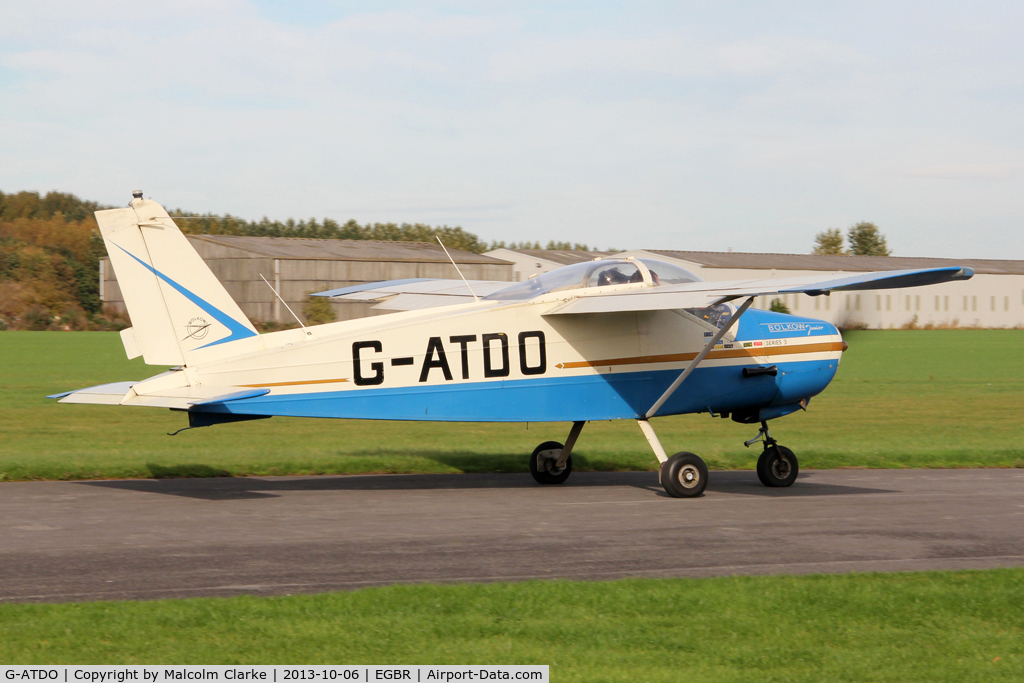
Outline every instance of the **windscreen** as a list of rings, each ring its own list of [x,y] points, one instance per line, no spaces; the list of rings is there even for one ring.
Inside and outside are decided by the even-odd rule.
[[[679,266],[663,261],[651,259],[639,259],[648,269],[651,273],[653,282],[656,286],[661,285],[682,284],[692,282],[699,282],[703,281],[702,279],[690,271]]]
[[[629,261],[617,259],[591,261],[562,267],[520,283],[516,283],[482,298],[505,301],[525,300],[556,291],[639,282],[643,282],[643,276],[637,266]]]

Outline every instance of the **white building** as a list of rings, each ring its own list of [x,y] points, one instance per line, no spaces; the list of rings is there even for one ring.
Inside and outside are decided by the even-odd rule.
[[[793,294],[778,297],[793,314],[827,320],[842,327],[897,328],[910,326],[1011,328],[1024,326],[1024,261],[895,257],[824,256],[805,254],[770,254],[660,250],[633,250],[617,253],[501,249],[486,254],[513,263],[516,281],[553,268],[602,256],[612,258],[620,256],[666,260],[686,268],[707,281],[740,280],[813,275],[838,278],[861,272],[952,266],[969,266],[975,270],[975,276],[967,281],[913,288],[842,293],[815,297]],[[753,304],[758,308],[769,309],[772,297],[762,297]]]

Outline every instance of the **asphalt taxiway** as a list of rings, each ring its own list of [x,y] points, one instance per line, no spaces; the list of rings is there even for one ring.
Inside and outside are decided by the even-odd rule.
[[[348,589],[400,582],[457,582],[552,578],[691,577],[739,574],[922,570],[1024,566],[1024,469],[985,470],[851,470],[805,471],[791,489],[765,489],[751,472],[712,472],[707,494],[696,500],[667,498],[653,473],[574,473],[566,486],[540,487],[524,474],[349,476],[0,483],[0,602],[142,599],[245,594],[269,595]]]

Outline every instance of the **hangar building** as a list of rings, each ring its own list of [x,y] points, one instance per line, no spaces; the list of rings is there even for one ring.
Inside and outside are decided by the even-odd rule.
[[[376,281],[412,278],[442,278],[457,279],[459,275],[439,245],[416,242],[260,237],[217,235],[186,235],[189,241],[250,319],[263,322],[290,323],[293,319],[260,276],[270,281],[295,313],[305,321],[302,309],[308,293]],[[497,258],[449,248],[452,257],[467,279],[510,281],[513,276],[512,264]],[[109,259],[103,258],[100,264],[100,295],[104,303],[124,312],[124,301]],[[331,300],[338,321],[392,312],[372,309],[372,303]]]
[[[686,268],[707,281],[755,279],[814,275],[825,278],[846,276],[860,272],[951,266],[970,266],[976,271],[972,280],[916,288],[842,293],[816,297],[796,293],[779,297],[793,314],[827,320],[842,327],[897,328],[912,325],[946,327],[1024,327],[1024,260],[956,259],[893,257],[831,256],[804,254],[773,254],[663,250],[633,250],[617,253],[500,249],[487,254],[515,263],[516,272],[526,276],[549,271],[559,266],[593,258],[623,256],[666,260]],[[773,297],[761,297],[753,306],[767,310]]]

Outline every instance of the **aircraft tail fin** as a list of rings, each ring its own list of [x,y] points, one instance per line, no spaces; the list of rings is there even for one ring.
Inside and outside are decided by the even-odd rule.
[[[122,335],[129,356],[141,354],[148,365],[185,365],[190,358],[214,358],[228,351],[227,344],[250,337],[259,338],[254,327],[160,204],[137,195],[128,208],[97,211],[95,215],[133,325],[131,335]]]

